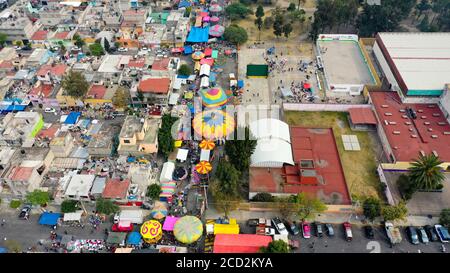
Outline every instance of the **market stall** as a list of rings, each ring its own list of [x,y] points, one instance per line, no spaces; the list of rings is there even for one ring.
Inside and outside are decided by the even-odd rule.
[[[198,172],[200,174],[205,174],[209,173],[212,169],[212,166],[210,162],[206,161],[200,161],[195,167],[196,172]]]
[[[180,219],[179,217],[171,216],[167,216],[163,225],[163,230],[166,231],[173,231],[175,223]]]
[[[140,233],[138,232],[131,232],[130,234],[129,232],[126,243],[128,245],[137,246],[141,244],[142,237]]]
[[[184,216],[179,219],[175,224],[173,230],[175,238],[180,242],[186,244],[190,244],[197,241],[201,237],[203,233],[203,224],[200,219],[194,216]]]
[[[148,220],[150,221],[146,221],[141,227],[140,232],[144,241],[149,244],[156,243],[162,238],[162,227],[160,223],[158,221],[154,220]]]
[[[125,246],[125,241],[127,234],[126,232],[110,232],[108,235],[106,242],[108,245],[112,245]]]
[[[176,187],[176,183],[173,181],[169,181],[171,182],[166,182],[161,184],[161,189],[160,198],[168,198],[172,197],[172,196],[175,192]]]
[[[166,202],[156,201],[155,201],[153,210],[152,210],[150,214],[152,218],[159,220],[159,219],[163,219],[167,215],[168,211],[167,204]]]
[[[39,224],[42,225],[55,226],[57,225],[59,220],[62,216],[63,215],[59,213],[55,213],[46,212],[42,213],[39,220]]]

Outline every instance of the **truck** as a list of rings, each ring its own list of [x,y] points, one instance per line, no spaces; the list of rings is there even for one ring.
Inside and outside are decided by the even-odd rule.
[[[393,223],[389,222],[385,222],[385,228],[387,235],[388,238],[391,244],[392,245],[400,243],[402,240],[401,234],[399,228],[394,226]]]
[[[120,212],[115,214],[114,217],[114,223],[118,225],[119,221],[129,221],[134,224],[142,224],[144,219],[143,211],[139,209],[134,209],[132,210],[123,210]]]

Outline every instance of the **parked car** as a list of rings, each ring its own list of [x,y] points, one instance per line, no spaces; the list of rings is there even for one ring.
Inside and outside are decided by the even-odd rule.
[[[311,228],[309,223],[307,222],[302,222],[302,230],[303,236],[305,239],[309,239],[311,236]]]
[[[323,235],[323,228],[321,223],[319,222],[315,222],[316,236],[318,237],[322,237]]]
[[[349,222],[345,222],[344,224],[343,222],[343,225],[345,233],[345,237],[347,241],[351,241],[353,236],[352,235],[351,224]]]
[[[446,228],[441,225],[435,225],[435,229],[440,241],[443,243],[448,243],[450,240],[450,235],[447,228]]]
[[[81,50],[81,48],[77,46],[75,46],[70,49],[73,51],[77,51]]]
[[[257,218],[253,219],[248,219],[247,221],[247,225],[251,227],[255,227],[258,226],[259,222],[259,219],[255,219]]]
[[[424,228],[427,233],[428,237],[431,242],[435,242],[440,240],[439,239],[434,228],[430,225],[426,225]]]
[[[118,47],[118,52],[127,52],[128,50],[128,48],[120,47],[119,49]]]
[[[372,226],[368,225],[364,227],[365,235],[368,239],[373,239],[374,237],[374,231]]]
[[[56,111],[56,109],[52,108],[45,108],[44,111],[46,113],[55,113]]]
[[[277,230],[279,234],[286,235],[288,235],[289,234],[285,226],[282,222],[278,217],[276,217],[272,219],[272,221],[276,230]]]
[[[333,226],[331,226],[333,225],[328,223],[326,224],[325,225],[328,236],[333,237],[335,235]]]
[[[19,219],[21,219],[28,220],[30,212],[31,212],[31,205],[27,204],[28,205],[24,205],[24,206],[21,210],[20,214],[19,215]]]
[[[276,234],[275,229],[273,228],[266,227],[265,230],[265,235],[268,236],[272,236]]]
[[[285,221],[285,225],[292,235],[298,235],[300,231],[299,230],[295,222],[287,221]]]
[[[419,244],[419,240],[417,232],[415,228],[411,226],[409,226],[406,228],[406,232],[409,238],[411,243],[415,245]]]
[[[419,235],[420,239],[422,242],[423,243],[427,244],[429,243],[429,239],[427,234],[424,228],[423,227],[419,227],[418,229],[417,227],[417,232]]]

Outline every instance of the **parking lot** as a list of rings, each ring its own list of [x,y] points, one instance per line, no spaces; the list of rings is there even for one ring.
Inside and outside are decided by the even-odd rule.
[[[441,242],[431,242],[427,244],[420,243],[419,245],[414,245],[410,243],[404,227],[400,228],[402,235],[402,242],[391,248],[386,234],[382,226],[374,227],[375,239],[369,239],[365,237],[363,225],[359,226],[352,225],[352,230],[353,238],[351,242],[346,242],[344,230],[342,225],[333,224],[335,234],[332,238],[325,234],[321,237],[317,237],[313,227],[311,238],[307,239],[303,238],[301,233],[295,236],[291,234],[289,236],[290,239],[298,240],[300,245],[298,249],[293,250],[294,253],[418,253],[419,251],[423,253],[441,253]],[[255,227],[248,226],[247,223],[240,223],[241,233],[255,233]],[[446,243],[447,253],[449,253],[448,246]]]

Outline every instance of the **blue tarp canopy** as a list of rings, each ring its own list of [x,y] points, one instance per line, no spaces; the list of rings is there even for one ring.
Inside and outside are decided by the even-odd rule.
[[[58,219],[62,217],[62,214],[58,213],[54,213],[44,212],[45,213],[41,214],[39,221],[39,224],[44,225],[48,225],[53,226],[57,224],[58,223]]]
[[[177,77],[177,78],[184,79],[188,79],[189,77],[189,75],[182,75],[178,74]]]
[[[184,54],[187,55],[192,54],[193,52],[192,46],[184,46]]]
[[[141,236],[139,232],[130,232],[127,239],[127,244],[132,245],[139,245],[141,241]]]
[[[183,1],[183,0],[178,4],[178,8],[186,7],[190,7],[192,4],[188,1]]]
[[[198,27],[192,27],[187,39],[186,42],[199,43],[208,42],[209,32],[209,27],[202,28]]]
[[[242,80],[238,80],[238,84],[237,82],[238,88],[243,88],[244,86],[244,81]]]
[[[78,120],[78,119],[81,115],[81,112],[70,112],[70,113],[67,117],[64,123],[65,124],[76,124]]]

